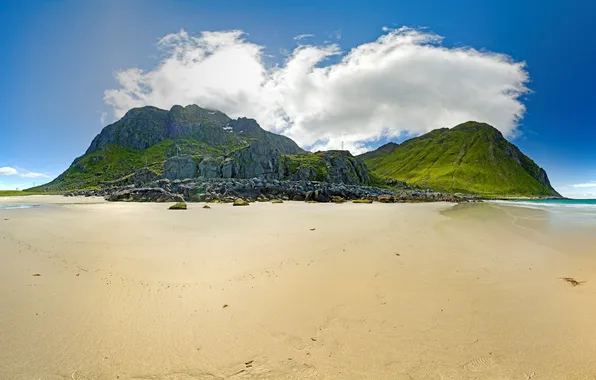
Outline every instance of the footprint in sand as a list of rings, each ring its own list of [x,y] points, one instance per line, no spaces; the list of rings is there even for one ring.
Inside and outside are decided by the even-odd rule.
[[[481,357],[472,360],[468,362],[463,365],[463,369],[467,371],[474,372],[486,371],[491,369],[495,367],[494,360],[490,357]]]
[[[157,374],[151,375],[133,376],[132,378],[136,380],[221,380],[235,376],[218,376],[212,373],[199,371],[187,370],[180,371],[176,371],[166,374]]]
[[[379,301],[381,305],[385,305],[387,302],[387,298],[388,296],[386,292],[382,291],[383,292],[378,292],[376,296]]]

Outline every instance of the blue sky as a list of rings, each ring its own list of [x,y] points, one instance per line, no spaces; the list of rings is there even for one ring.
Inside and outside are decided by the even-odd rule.
[[[290,58],[323,52],[326,58],[313,64],[318,68],[336,64],[352,49],[377,40],[388,33],[396,45],[409,36],[390,31],[406,26],[426,37],[433,35],[443,37],[442,43],[416,67],[428,67],[433,76],[437,71],[431,58],[440,53],[455,57],[456,48],[464,49],[468,57],[475,58],[469,47],[484,53],[482,67],[474,66],[474,59],[459,63],[437,80],[434,92],[453,91],[453,77],[469,71],[475,79],[474,87],[504,86],[516,81],[520,72],[511,73],[515,63],[526,62],[522,72],[529,76],[524,86],[531,90],[520,95],[516,102],[506,99],[492,106],[489,99],[477,106],[486,113],[477,113],[467,97],[453,102],[454,110],[440,110],[451,116],[432,119],[413,113],[406,118],[394,117],[390,110],[374,111],[385,116],[371,121],[371,115],[356,115],[341,123],[342,114],[327,113],[316,122],[299,121],[300,116],[295,116],[292,129],[276,123],[276,119],[267,120],[266,110],[256,114],[258,121],[274,130],[285,132],[304,145],[315,147],[334,147],[337,133],[348,134],[356,148],[370,148],[388,140],[400,140],[399,136],[420,133],[430,126],[472,115],[487,115],[499,129],[511,133],[509,138],[548,172],[552,183],[563,193],[596,193],[596,136],[594,116],[596,73],[596,34],[591,23],[596,7],[592,1],[431,1],[325,1],[252,1],[8,1],[0,2],[0,61],[0,97],[0,188],[24,187],[50,180],[68,167],[74,158],[84,153],[90,142],[106,123],[115,119],[132,102],[106,96],[106,91],[124,92],[126,86],[114,76],[121,71],[130,77],[132,68],[139,68],[156,77],[167,75],[159,66],[172,60],[156,45],[165,35],[176,36],[176,46],[166,46],[169,50],[182,46],[195,53],[201,44],[191,39],[205,31],[242,30],[246,35],[232,42],[247,49],[258,45],[267,68],[285,65]],[[294,94],[281,105],[286,112],[310,112],[318,105],[306,102],[303,97],[316,99],[317,94]],[[233,115],[246,110],[229,106],[226,98],[208,98],[201,92],[188,94],[180,99],[204,99],[207,103],[219,105]],[[500,61],[501,71],[490,74],[493,53],[509,55],[510,67]],[[516,129],[510,120],[518,104],[526,107]],[[223,61],[221,78],[233,77],[233,61]],[[149,100],[166,105],[175,98],[156,98],[159,88],[154,88]],[[327,136],[327,140],[299,139],[309,134]],[[445,94],[440,95],[442,108],[448,107]],[[399,102],[413,102],[412,98],[400,95]],[[260,70],[256,69],[240,76],[240,80]],[[300,50],[302,46],[310,44],[317,48]],[[428,76],[424,71],[416,71],[412,75]],[[287,85],[289,70],[282,73]],[[305,34],[315,35],[301,39],[294,38]],[[241,55],[249,64],[252,56]],[[203,66],[192,68],[192,76]],[[411,109],[419,109],[421,105],[412,103]],[[426,114],[436,112],[428,105]],[[472,79],[462,76],[457,83]]]

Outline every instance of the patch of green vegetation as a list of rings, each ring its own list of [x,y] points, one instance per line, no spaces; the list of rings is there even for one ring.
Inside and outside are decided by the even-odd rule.
[[[41,195],[59,195],[63,193],[56,191],[51,191],[47,192],[39,190],[32,191],[30,190],[0,190],[0,197],[22,196]]]
[[[318,153],[299,153],[301,154],[282,155],[287,172],[288,175],[292,175],[298,172],[301,167],[312,169],[316,174],[315,180],[320,181],[324,181],[328,175],[328,171],[325,159]]]
[[[424,135],[387,148],[382,147],[384,154],[376,152],[367,153],[361,156],[371,172],[371,177],[376,181],[386,178],[392,178],[412,184],[441,191],[455,193],[472,193],[484,196],[547,196],[558,195],[552,187],[539,181],[541,170],[531,159],[521,153],[518,148],[504,139],[500,132],[487,124],[472,122],[467,122],[451,129],[439,129]]]
[[[385,188],[389,187],[388,183],[390,179],[380,175],[375,172],[372,171],[368,173],[371,180],[371,186],[379,187],[381,188]]]
[[[16,196],[20,196],[31,195],[31,193],[24,192],[19,190],[0,190],[0,197]]]
[[[373,203],[373,200],[369,199],[356,199],[358,200],[353,200],[353,203],[365,204],[369,204]]]

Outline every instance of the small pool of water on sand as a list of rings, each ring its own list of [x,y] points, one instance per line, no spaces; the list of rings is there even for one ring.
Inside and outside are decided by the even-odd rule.
[[[0,202],[0,210],[22,209],[26,209],[31,208],[40,207],[40,205],[35,204],[9,204],[11,203],[5,204],[1,204]]]

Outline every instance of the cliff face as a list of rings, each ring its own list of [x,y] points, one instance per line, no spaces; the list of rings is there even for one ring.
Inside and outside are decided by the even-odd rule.
[[[258,140],[253,142],[248,146],[226,155],[219,155],[172,157],[164,165],[164,178],[173,179],[200,178],[262,178],[270,180],[291,180],[320,181],[358,185],[367,185],[371,183],[366,166],[346,151],[332,151],[313,153],[304,153],[293,155],[284,154],[276,149],[271,149],[267,143]]]

